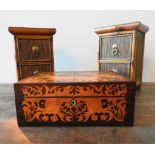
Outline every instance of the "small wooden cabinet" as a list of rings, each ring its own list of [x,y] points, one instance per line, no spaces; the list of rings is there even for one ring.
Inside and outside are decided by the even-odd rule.
[[[117,72],[131,79],[136,81],[137,86],[140,86],[142,79],[143,60],[144,50],[145,33],[148,31],[148,27],[139,22],[134,22],[132,23],[124,24],[107,27],[96,29],[96,31],[95,31],[99,36],[99,40],[98,61],[98,67],[99,71],[112,71]]]
[[[16,59],[17,64],[18,80],[31,76],[39,72],[53,72],[54,70],[54,65],[53,46],[53,36],[56,32],[56,29],[52,28],[32,28],[14,27],[9,27],[9,32],[13,34],[15,39]]]

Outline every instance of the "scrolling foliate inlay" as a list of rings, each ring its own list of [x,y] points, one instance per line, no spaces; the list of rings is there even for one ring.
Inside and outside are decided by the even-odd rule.
[[[40,85],[29,86],[25,86],[22,88],[22,92],[25,98],[26,97],[34,97],[51,96],[123,96],[127,94],[127,86],[124,84],[109,84],[111,85],[103,84],[98,84],[100,85],[94,84],[89,84],[85,85],[64,85],[50,86],[44,85],[38,86]]]
[[[70,99],[63,100],[58,98],[56,102],[56,100],[51,98],[47,99],[33,99],[25,98],[23,102],[22,103],[23,114],[26,121],[29,122],[37,121],[38,122],[44,122],[55,123],[59,122],[66,123],[73,123],[71,122],[78,123],[92,122],[99,121],[104,121],[108,122],[113,120],[117,122],[122,122],[125,120],[126,112],[126,106],[127,102],[126,99],[121,97],[122,98],[113,98],[109,99],[109,98],[96,99],[91,101],[85,98],[81,99],[76,99],[76,104],[72,104]]]

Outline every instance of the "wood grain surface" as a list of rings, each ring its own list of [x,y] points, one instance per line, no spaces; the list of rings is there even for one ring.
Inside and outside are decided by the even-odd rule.
[[[56,33],[56,29],[54,28],[35,28],[21,27],[9,27],[8,29],[10,33],[11,33],[15,35],[54,35]]]
[[[126,31],[137,30],[141,32],[146,33],[149,29],[147,26],[142,24],[141,22],[137,21],[138,22],[127,23],[125,24],[115,25],[107,27],[96,28],[96,31],[95,31],[97,34],[108,33],[123,31]]]
[[[135,94],[136,87],[135,86],[135,82],[128,79],[126,82],[126,78],[116,73],[112,72],[56,72],[54,73],[40,73],[35,75],[35,76],[24,79],[15,84],[15,96],[17,112],[18,126],[42,126],[68,125],[72,126],[77,125],[85,126],[94,125],[99,125],[103,126],[110,125],[122,125],[126,126],[133,125],[134,114]]]
[[[15,45],[15,49],[16,55],[15,57],[17,66],[17,70],[18,80],[20,80],[27,77],[35,75],[38,72],[53,72],[54,70],[54,63],[53,44],[53,36],[56,32],[56,29],[54,28],[35,28],[17,27],[9,27],[8,29],[10,33],[14,35]]]
[[[155,83],[142,83],[141,89],[137,90],[136,95],[135,113],[134,126],[132,127],[36,127],[18,127],[17,123],[15,106],[14,99],[14,94],[13,85],[0,85],[0,143],[3,144],[41,144],[99,144],[135,144],[139,143],[142,144],[146,144],[155,143],[155,89]]]
[[[98,55],[98,70],[101,71],[114,71],[119,73],[131,79],[131,80],[135,80],[136,82],[137,87],[139,87],[142,81],[143,61],[144,54],[145,34],[148,30],[149,28],[145,25],[144,25],[140,22],[134,22],[132,23],[123,24],[107,27],[99,28],[95,31],[98,35],[99,36]]]
[[[34,76],[23,79],[17,82],[16,84],[27,83],[55,83],[57,82],[64,83],[68,82],[66,83],[72,82],[70,83],[83,82],[113,82],[111,81],[118,82],[133,82],[127,78],[117,73],[113,72],[99,72],[93,71],[87,72],[89,71],[84,71],[82,72],[61,72],[41,73],[37,74]]]

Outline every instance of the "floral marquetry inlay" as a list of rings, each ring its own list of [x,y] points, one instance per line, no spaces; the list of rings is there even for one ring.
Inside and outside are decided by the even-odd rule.
[[[15,84],[15,90],[16,104],[18,125],[23,126],[51,126],[68,125],[74,126],[78,125],[83,126],[88,125],[100,125],[104,126],[115,125],[132,125],[133,121],[133,115],[135,96],[135,82],[127,79],[125,77],[113,72],[55,72],[53,73],[40,73],[34,76],[24,79],[20,81]]]
[[[89,100],[88,98],[79,99],[75,99],[76,104],[72,104],[72,99],[61,99],[63,98],[55,99],[50,98],[46,99],[42,98],[34,99],[26,98],[22,103],[22,108],[24,113],[24,117],[27,122],[31,122],[35,121],[42,122],[54,122],[52,123],[60,122],[65,123],[65,122],[69,123],[73,122],[82,123],[89,121],[89,122],[100,121],[106,121],[108,122],[113,120],[119,122],[121,122],[125,120],[126,112],[126,106],[127,102],[125,98],[113,98],[109,99],[107,98],[93,99]],[[93,105],[96,104],[96,106]]]
[[[52,96],[125,96],[127,93],[127,88],[125,84],[110,84],[112,85],[104,84],[89,84],[85,85],[79,84],[74,85],[70,84],[71,85],[39,85],[27,86],[23,86],[22,91],[23,95],[26,97],[33,97]]]

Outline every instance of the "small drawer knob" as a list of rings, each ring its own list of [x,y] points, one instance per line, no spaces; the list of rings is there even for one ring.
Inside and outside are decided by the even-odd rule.
[[[40,72],[37,70],[33,72],[34,74],[34,75]]]
[[[115,55],[113,56],[118,55],[119,51],[117,43],[116,45],[115,43],[112,47],[112,54]]]
[[[117,69],[114,67],[112,67],[112,71],[115,72],[117,72]]]
[[[32,46],[32,53],[34,57],[39,57],[39,48],[36,44],[35,46]]]

